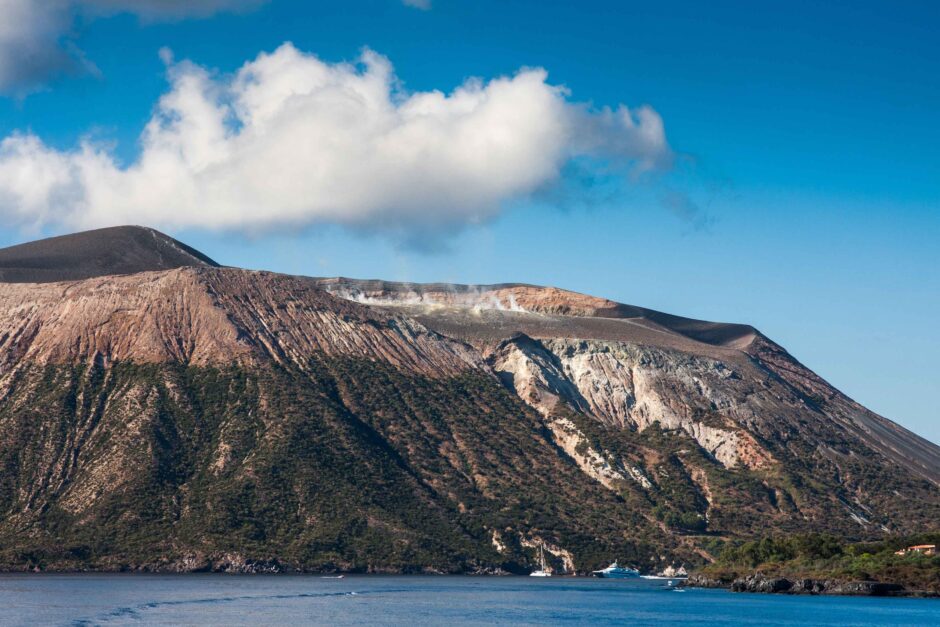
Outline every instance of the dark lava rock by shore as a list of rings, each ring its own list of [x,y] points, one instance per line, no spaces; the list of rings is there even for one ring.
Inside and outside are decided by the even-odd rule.
[[[692,573],[685,582],[681,584],[686,587],[709,588],[728,588],[732,585],[730,580],[724,580],[710,577],[701,573]]]
[[[898,583],[867,581],[843,581],[837,580],[797,579],[792,580],[784,577],[770,577],[758,572],[746,577],[735,579],[731,584],[730,589],[735,592],[781,593],[798,594],[820,594],[866,596],[896,596],[913,594]]]

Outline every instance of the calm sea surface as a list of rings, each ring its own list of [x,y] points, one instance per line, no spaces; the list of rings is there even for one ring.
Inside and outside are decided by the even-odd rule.
[[[940,600],[819,597],[734,594],[715,590],[672,590],[664,582],[553,578],[409,577],[351,576],[341,580],[311,576],[139,575],[0,575],[0,625],[90,625],[163,624],[167,625],[398,624],[507,624],[756,625],[940,625]]]

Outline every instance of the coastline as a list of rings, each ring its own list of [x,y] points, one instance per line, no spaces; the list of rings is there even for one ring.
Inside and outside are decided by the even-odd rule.
[[[692,573],[687,580],[679,585],[684,587],[699,588],[725,589],[738,593],[753,593],[799,595],[860,596],[885,597],[940,598],[940,594],[931,590],[909,589],[898,583],[881,581],[787,577],[756,572],[745,576],[728,577],[707,575],[702,573]]]
[[[940,599],[940,593],[932,590],[909,589],[898,583],[882,581],[788,577],[755,572],[745,576],[710,575],[705,573],[691,573],[686,579],[676,578],[675,588],[719,589],[734,593],[856,597],[882,597]],[[29,576],[44,575],[86,575],[90,576],[113,575],[233,575],[333,577],[337,575],[354,576],[429,576],[442,578],[477,577],[484,579],[528,579],[527,575],[502,571],[444,572],[432,569],[416,570],[372,569],[346,571],[332,570],[308,570],[272,567],[269,563],[266,567],[256,567],[221,569],[193,569],[144,567],[105,569],[0,569],[0,576],[13,575]],[[585,574],[554,575],[553,579],[599,579]],[[654,578],[647,576],[635,578],[647,581]],[[674,578],[655,577],[664,580]]]

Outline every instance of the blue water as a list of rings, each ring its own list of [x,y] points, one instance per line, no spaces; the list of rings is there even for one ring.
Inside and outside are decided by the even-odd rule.
[[[141,575],[0,575],[0,622],[4,625],[208,625],[281,625],[286,624],[373,625],[469,624],[716,625],[816,625],[861,626],[888,625],[940,625],[940,599],[888,599],[735,594],[718,590],[673,590],[661,582],[640,580],[552,579],[473,577],[409,577],[353,576],[340,580],[311,576]]]

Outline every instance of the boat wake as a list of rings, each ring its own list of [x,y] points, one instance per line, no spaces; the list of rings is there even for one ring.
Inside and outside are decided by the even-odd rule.
[[[115,621],[122,622],[129,620],[144,620],[146,613],[168,607],[201,606],[250,601],[289,600],[311,598],[335,598],[360,596],[371,592],[351,591],[344,592],[259,595],[228,596],[211,598],[156,601],[147,602],[136,605],[119,607],[93,618],[77,619],[69,624],[73,627],[86,627]],[[385,590],[372,591],[384,594],[398,592],[405,592],[405,590]]]

